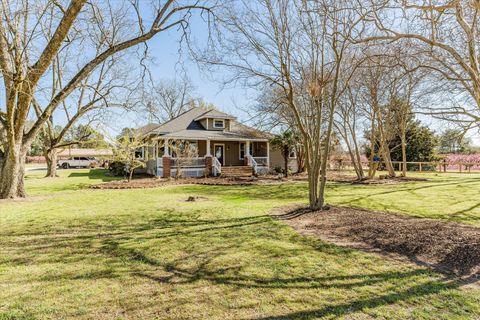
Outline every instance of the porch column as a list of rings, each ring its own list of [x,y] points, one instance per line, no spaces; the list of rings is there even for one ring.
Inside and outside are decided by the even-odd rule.
[[[210,141],[208,138],[206,141],[206,156],[211,156],[211,151],[210,146],[211,148]]]
[[[164,156],[170,156],[169,149],[169,141],[170,140],[166,139],[164,141]]]
[[[210,139],[207,139],[206,142],[205,164],[205,175],[207,176],[211,176],[212,174],[213,158],[211,154],[210,147]]]
[[[250,165],[250,163],[249,156],[251,155],[250,150],[250,141],[246,141],[245,144],[245,152],[244,161],[244,165]]]
[[[168,146],[169,141],[170,140],[166,139],[164,141],[164,154],[162,158],[163,170],[163,177],[165,178],[169,178],[171,175],[171,158],[169,152],[169,144]]]

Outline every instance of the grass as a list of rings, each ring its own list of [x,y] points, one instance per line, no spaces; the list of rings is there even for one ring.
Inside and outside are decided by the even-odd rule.
[[[101,170],[62,170],[60,179],[41,179],[40,173],[31,173],[27,180],[28,193],[34,195],[30,200],[0,203],[0,319],[151,319],[364,319],[377,318],[400,319],[478,319],[480,315],[480,289],[462,288],[452,280],[421,267],[335,246],[310,237],[300,235],[284,224],[269,217],[267,212],[274,207],[306,201],[305,183],[283,185],[246,187],[184,186],[139,190],[89,190],[84,187],[107,179]],[[405,212],[416,215],[450,219],[447,206],[454,204],[463,210],[471,206],[470,202],[462,204],[462,198],[479,191],[475,176],[448,176],[433,177],[433,181],[393,186],[357,186],[330,184],[328,202]],[[410,204],[407,198],[419,203],[422,195],[437,192],[440,196],[426,199],[431,205]],[[455,216],[457,220],[474,223],[478,211]],[[204,195],[208,200],[191,203],[183,201],[190,195]],[[460,190],[457,201],[445,196],[453,190]],[[454,185],[455,181],[463,181],[476,192]]]

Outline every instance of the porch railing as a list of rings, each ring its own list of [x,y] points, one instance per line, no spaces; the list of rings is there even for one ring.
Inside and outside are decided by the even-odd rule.
[[[217,158],[215,157],[213,157],[212,162],[212,172],[214,176],[217,176],[221,174],[221,164]]]
[[[257,169],[258,165],[255,159],[250,155],[246,155],[247,161],[247,165],[251,166],[252,167],[255,174],[257,173]]]
[[[253,158],[257,163],[258,166],[268,166],[268,157],[253,157]]]
[[[171,158],[170,160],[171,166],[172,168],[177,167],[181,167],[196,168],[205,167],[205,159],[202,157],[195,157],[193,158]]]

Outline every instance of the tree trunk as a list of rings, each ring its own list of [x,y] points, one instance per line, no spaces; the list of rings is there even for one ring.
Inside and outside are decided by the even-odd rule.
[[[130,171],[129,169],[128,182],[131,182],[133,176],[134,170],[135,169],[131,169]]]
[[[396,176],[391,159],[389,146],[385,144],[387,143],[386,142],[382,142],[382,146],[381,147],[383,160],[387,170],[390,177],[394,177]]]
[[[300,148],[296,148],[297,162],[297,173],[301,173],[305,172],[305,162],[304,151]]]
[[[14,144],[13,150],[6,150],[5,154],[5,158],[1,164],[0,173],[0,199],[5,199],[22,197],[26,197],[24,185],[25,165],[25,161],[28,148],[19,144]]]
[[[284,167],[285,177],[288,177],[289,176],[288,169],[288,161],[289,163],[288,154],[285,158],[285,154],[284,157]]]
[[[376,165],[373,160],[374,159],[375,151],[375,143],[376,139],[375,134],[375,115],[373,111],[372,117],[371,126],[370,145],[371,143],[370,147],[369,168],[368,177],[369,179],[373,179],[375,175],[376,169]]]
[[[323,197],[320,196],[319,173],[319,171],[314,169],[315,165],[314,164],[312,169],[312,164],[308,164],[310,165],[307,165],[308,181],[309,185],[309,208],[312,210],[319,210],[322,208],[323,202]]]
[[[46,152],[45,156],[47,164],[47,173],[45,177],[58,177],[57,172],[57,158],[58,154],[56,149],[51,149]]]
[[[402,176],[405,177],[406,177],[406,160],[407,162],[406,155],[406,141],[405,136],[403,133],[401,141],[402,155]]]

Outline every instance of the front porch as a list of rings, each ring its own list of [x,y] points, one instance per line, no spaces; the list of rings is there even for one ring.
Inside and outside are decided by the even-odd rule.
[[[188,143],[196,149],[193,156],[186,157],[176,154],[172,147],[172,143],[182,141],[183,144],[186,140],[163,139],[159,138],[154,141],[154,144],[146,148],[143,156],[147,160],[147,172],[163,177],[174,177],[178,176],[185,177],[222,176],[222,168],[228,168],[223,175],[227,175],[233,172],[247,172],[239,168],[249,167],[252,175],[269,173],[269,141],[250,141],[214,140],[188,140]]]

